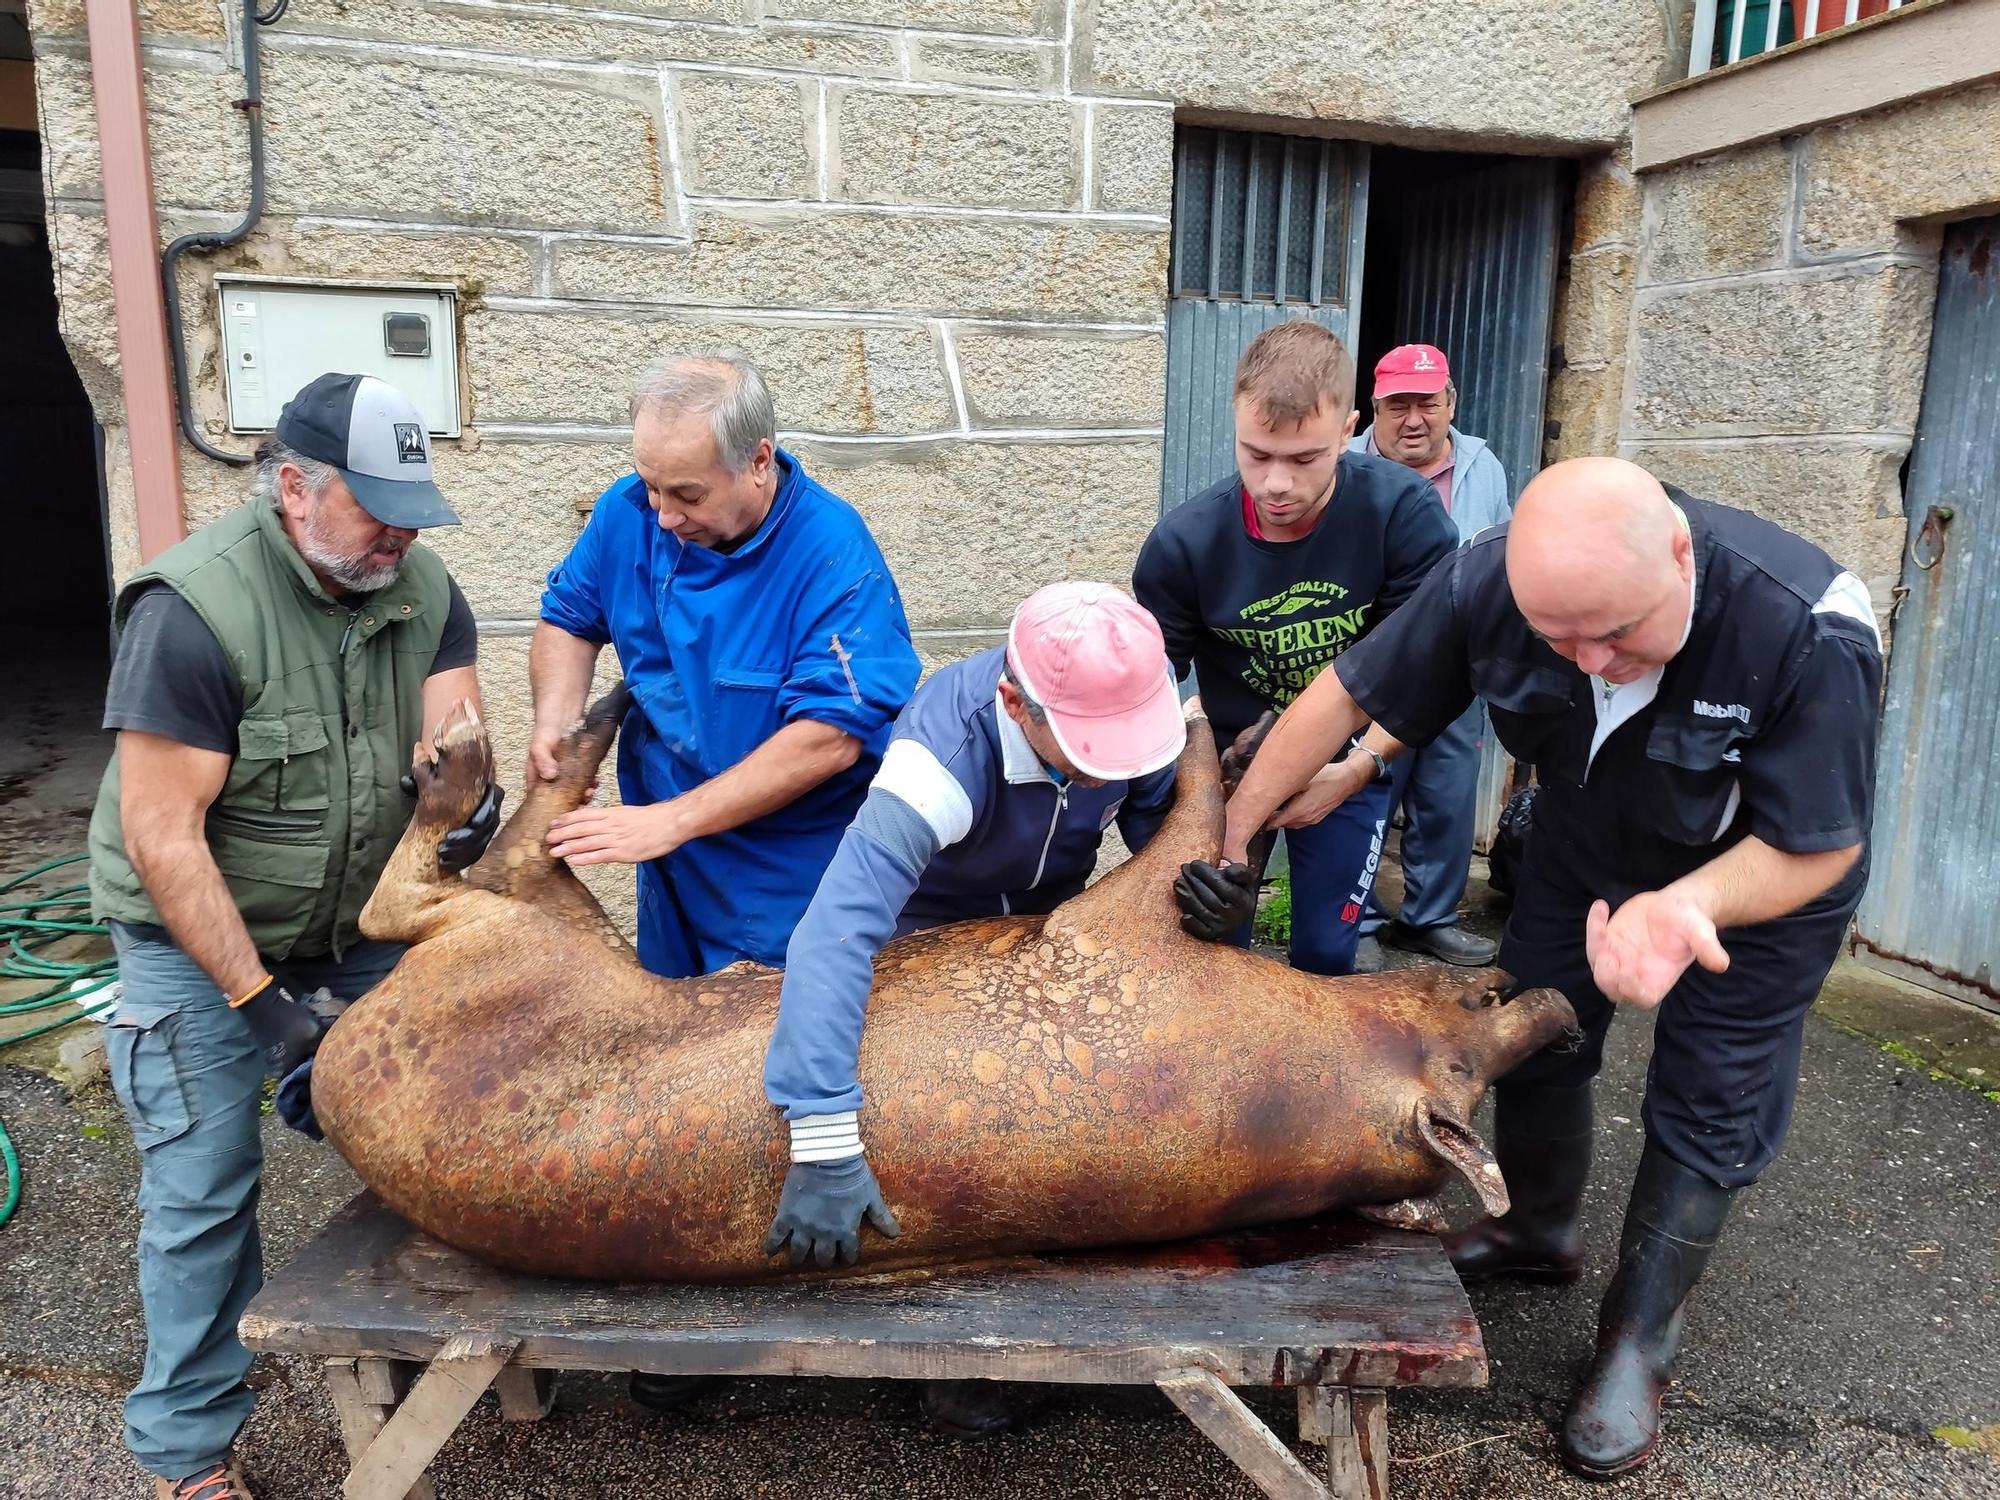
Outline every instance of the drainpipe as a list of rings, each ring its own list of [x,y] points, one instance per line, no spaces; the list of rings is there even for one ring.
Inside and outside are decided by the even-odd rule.
[[[246,239],[261,219],[265,195],[264,142],[258,26],[276,22],[291,0],[277,0],[269,12],[259,12],[257,0],[243,0],[242,37],[245,96],[234,104],[245,115],[249,138],[250,199],[244,218],[232,229],[224,233],[196,232],[180,236],[167,247],[160,264],[171,364],[182,432],[191,446],[210,459],[243,467],[254,461],[251,454],[222,449],[209,442],[198,429],[190,391],[176,266],[182,255],[193,249],[209,250],[230,247]]]
[[[92,78],[101,153],[101,170],[116,325],[141,559],[147,561],[185,536],[165,315],[158,266],[158,231],[151,176],[143,77],[135,0],[86,0]]]

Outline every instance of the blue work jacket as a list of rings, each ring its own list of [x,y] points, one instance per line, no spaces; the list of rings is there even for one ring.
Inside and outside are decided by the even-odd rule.
[[[656,973],[697,973],[743,957],[774,965],[874,775],[894,719],[909,698],[920,672],[899,593],[876,543],[856,510],[808,477],[796,460],[779,451],[780,484],[768,515],[753,534],[728,554],[684,541],[660,526],[638,475],[628,475],[603,492],[571,553],[549,573],[540,618],[569,634],[614,648],[635,701],[621,729],[618,769],[621,796],[629,804],[651,804],[680,795],[736,765],[789,722],[811,719],[850,734],[863,746],[858,761],[769,815],[688,845],[640,869],[640,957]]]

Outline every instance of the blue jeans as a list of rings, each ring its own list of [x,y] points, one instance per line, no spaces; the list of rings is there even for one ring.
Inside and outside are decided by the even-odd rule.
[[[1361,921],[1371,895],[1385,837],[1391,788],[1387,784],[1367,786],[1314,826],[1285,831],[1290,871],[1292,926],[1288,957],[1293,967],[1305,972],[1337,976],[1353,974]],[[1249,941],[1246,927],[1239,942]]]
[[[262,1159],[260,1125],[264,1060],[243,1022],[206,974],[160,928],[110,923],[122,989],[105,1034],[110,1072],[141,1157],[138,1280],[148,1330],[143,1375],[125,1404],[126,1444],[143,1468],[174,1482],[224,1461],[254,1402],[245,1380],[252,1358],[236,1336],[237,1322],[263,1280],[256,1216]],[[296,993],[324,987],[344,998],[357,998],[380,981],[405,951],[401,944],[362,942],[341,959],[291,960],[279,966]]]
[[[1485,730],[1485,706],[1477,701],[1430,744],[1399,757],[1391,818],[1400,803],[1405,822],[1400,848],[1405,890],[1397,920],[1406,928],[1423,929],[1454,925],[1465,893],[1473,849],[1480,760]],[[1362,931],[1373,934],[1385,921],[1380,901],[1372,896]]]

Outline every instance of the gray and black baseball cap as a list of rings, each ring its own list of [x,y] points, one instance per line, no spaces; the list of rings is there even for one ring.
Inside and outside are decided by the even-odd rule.
[[[374,376],[330,373],[314,379],[285,405],[274,429],[274,438],[302,455],[335,466],[362,508],[385,526],[416,529],[461,523],[433,481],[431,444],[423,417],[404,394]]]

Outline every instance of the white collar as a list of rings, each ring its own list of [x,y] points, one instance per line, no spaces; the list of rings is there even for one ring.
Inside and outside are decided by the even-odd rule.
[[[1008,782],[1014,784],[1053,781],[1047,768],[1028,740],[1024,731],[1008,713],[996,687],[995,712],[1003,759],[1003,774]]]

